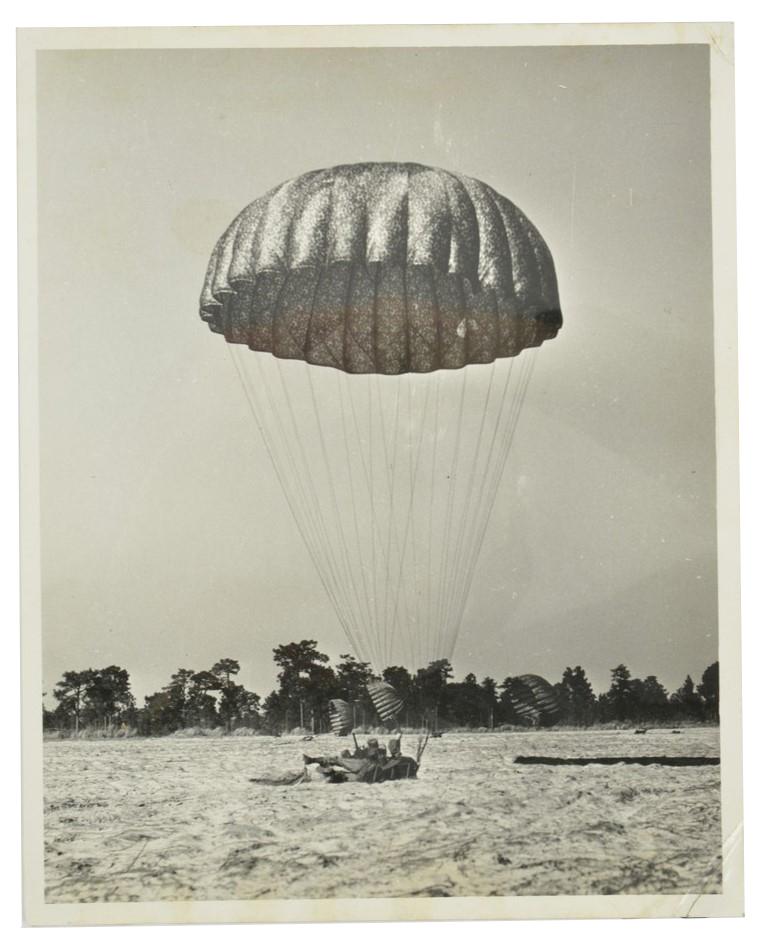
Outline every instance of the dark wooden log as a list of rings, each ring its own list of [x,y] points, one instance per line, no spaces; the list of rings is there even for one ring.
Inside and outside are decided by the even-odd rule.
[[[519,755],[514,758],[514,763],[521,764],[545,765],[554,766],[571,765],[575,766],[628,764],[629,765],[655,765],[680,767],[691,766],[708,766],[720,764],[720,758],[716,757],[640,756],[616,757],[568,757],[524,756]]]

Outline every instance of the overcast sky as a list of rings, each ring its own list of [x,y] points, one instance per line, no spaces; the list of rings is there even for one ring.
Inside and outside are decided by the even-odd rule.
[[[214,241],[243,206],[283,180],[315,168],[356,161],[403,160],[440,166],[481,179],[514,201],[536,223],[555,256],[565,325],[558,338],[542,348],[475,579],[453,662],[459,676],[535,672],[556,680],[566,665],[583,664],[597,690],[607,688],[610,668],[624,661],[635,675],[657,674],[670,690],[717,656],[716,545],[707,46],[647,47],[42,52],[38,54],[43,617],[45,690],[50,691],[63,670],[118,664],[129,669],[137,699],[162,686],[177,667],[206,668],[222,656],[239,659],[245,685],[265,694],[275,682],[270,649],[280,642],[314,637],[333,658],[348,647],[286,506],[221,339],[211,335],[197,317],[198,296]]]

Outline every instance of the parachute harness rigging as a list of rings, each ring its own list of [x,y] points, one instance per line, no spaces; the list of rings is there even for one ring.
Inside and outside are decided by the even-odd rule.
[[[332,606],[357,656],[380,668],[394,663],[421,665],[436,658],[450,658],[457,639],[476,568],[534,367],[533,351],[517,359],[486,366],[487,380],[476,385],[465,371],[378,378],[374,375],[354,376],[297,362],[285,362],[229,344],[232,359],[286,500]],[[478,410],[472,438],[467,418]],[[441,405],[451,424],[441,426]],[[292,388],[300,390],[295,408]]]

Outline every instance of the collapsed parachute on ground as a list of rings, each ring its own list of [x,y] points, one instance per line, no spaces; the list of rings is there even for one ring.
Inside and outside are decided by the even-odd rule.
[[[404,707],[404,702],[390,683],[375,679],[366,685],[373,704],[381,720],[389,723],[398,724],[398,718]]]
[[[351,707],[347,702],[342,699],[331,699],[328,704],[328,711],[330,726],[332,733],[338,736],[343,736],[349,733],[353,727],[353,716]]]
[[[356,655],[379,670],[392,664],[421,665],[453,654],[477,562],[534,366],[531,350],[556,335],[562,323],[554,266],[549,250],[535,227],[513,203],[479,180],[416,164],[377,163],[340,166],[308,173],[280,185],[245,208],[218,241],[209,264],[200,304],[201,318],[225,338],[286,498],[326,593]]]
[[[512,708],[520,723],[531,727],[547,727],[557,723],[561,717],[561,709],[559,699],[552,685],[540,676],[528,674],[511,679],[506,693]]]

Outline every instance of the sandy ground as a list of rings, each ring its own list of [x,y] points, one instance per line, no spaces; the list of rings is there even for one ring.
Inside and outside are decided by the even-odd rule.
[[[298,769],[301,752],[335,751],[349,743],[326,735],[306,744],[296,738],[208,738],[111,741],[53,741],[45,744],[46,893],[48,902],[139,901],[166,899],[213,899],[681,893],[718,892],[721,882],[719,767],[670,768],[658,766],[556,767],[514,765],[514,755],[719,755],[717,729],[686,729],[682,733],[568,732],[449,734],[428,744],[419,780],[376,785],[307,783],[292,787],[255,786],[247,778]]]

